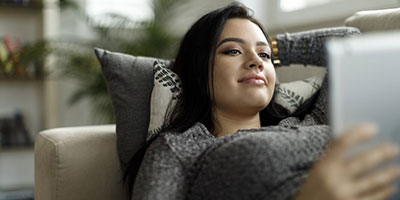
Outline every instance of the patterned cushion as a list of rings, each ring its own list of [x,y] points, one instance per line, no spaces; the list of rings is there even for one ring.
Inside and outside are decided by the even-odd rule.
[[[154,136],[162,130],[165,116],[168,106],[174,106],[181,93],[181,85],[179,77],[172,71],[166,68],[164,64],[155,60],[153,69],[154,71],[154,86],[151,97],[151,106],[150,124],[149,126],[147,140]],[[292,113],[316,92],[320,89],[325,75],[321,76],[315,76],[302,80],[285,83],[276,83],[274,101],[286,109],[288,114]]]
[[[290,114],[296,111],[297,108],[301,105],[308,99],[316,92],[320,89],[325,75],[323,76],[315,76],[302,80],[285,83],[276,84],[275,91],[274,101],[278,104],[285,108],[288,112]]]
[[[151,98],[150,111],[150,122],[148,131],[147,140],[151,138],[154,135],[161,131],[161,129],[163,126],[164,118],[168,107],[171,107],[175,105],[177,100],[180,96],[181,92],[181,85],[179,77],[173,72],[165,67],[165,65],[157,60],[156,60],[153,67],[154,75],[154,85]]]

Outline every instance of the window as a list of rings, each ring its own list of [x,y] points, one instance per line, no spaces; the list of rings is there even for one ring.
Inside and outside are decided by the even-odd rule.
[[[265,19],[269,28],[269,29],[282,30],[292,27],[297,27],[312,24],[327,22],[335,20],[339,20],[341,21],[358,11],[399,7],[399,0],[322,0],[269,0],[267,5],[268,11]]]
[[[151,0],[86,0],[86,12],[91,21],[92,24],[98,26],[112,26],[116,24],[120,20],[112,16],[120,16],[124,17],[128,19],[134,23],[150,19],[153,17],[153,13],[151,5]]]
[[[281,0],[280,3],[280,7],[282,11],[287,12],[293,11],[296,10],[305,9],[303,8],[314,6],[328,3],[334,1],[339,1],[337,0]]]

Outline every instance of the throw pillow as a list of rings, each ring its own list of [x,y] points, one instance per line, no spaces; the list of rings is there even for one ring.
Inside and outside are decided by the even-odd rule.
[[[173,107],[176,103],[181,94],[181,83],[179,78],[177,74],[166,68],[164,64],[157,60],[156,60],[153,67],[154,73],[154,85],[151,97],[151,101],[150,110],[151,108],[150,117],[150,121],[148,133],[147,140],[151,138],[162,130],[164,120],[168,107]]]
[[[289,114],[295,112],[297,108],[301,105],[307,100],[316,92],[320,89],[325,75],[321,76],[315,76],[302,80],[285,83],[281,83],[276,85],[275,90],[275,95],[273,100],[287,110]]]
[[[125,54],[112,52],[96,48],[95,53],[100,63],[107,85],[109,94],[112,102],[116,124],[117,144],[118,152],[121,163],[121,168],[124,170],[128,162],[136,151],[145,143],[150,117],[150,105],[151,93],[153,86],[153,64],[156,59],[147,57],[137,57]],[[170,65],[171,61],[161,60],[166,66]]]

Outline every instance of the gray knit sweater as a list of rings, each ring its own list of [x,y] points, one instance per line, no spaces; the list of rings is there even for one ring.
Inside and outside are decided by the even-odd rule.
[[[327,94],[328,82],[325,78],[316,102],[308,112],[303,120],[295,117],[287,117],[275,126],[263,127],[259,129],[241,130],[234,134],[218,138],[212,135],[203,124],[197,123],[183,133],[164,132],[152,143],[146,153],[135,182],[132,199],[139,200],[219,199],[269,199],[273,200],[292,199],[314,163],[318,161],[331,140],[330,130],[328,125],[327,102]],[[340,36],[358,34],[357,30],[345,28],[316,31],[291,35],[287,34],[278,36],[279,49],[287,53],[295,52],[292,46],[296,46],[297,50],[302,51],[311,47],[306,38],[313,42],[323,43],[326,37],[331,35]],[[296,56],[280,55],[281,59],[292,59],[291,64],[297,61],[301,63],[316,64],[325,63],[323,56],[319,56],[322,60],[309,55],[325,54],[317,49],[313,49],[306,52],[310,59],[305,56]],[[299,39],[300,36],[303,42],[298,43]],[[315,35],[319,37],[308,37]]]

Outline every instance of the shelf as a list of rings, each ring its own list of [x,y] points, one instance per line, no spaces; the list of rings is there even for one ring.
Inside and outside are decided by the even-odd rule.
[[[0,8],[13,8],[30,9],[41,9],[43,8],[43,4],[39,2],[20,3],[19,4],[15,3],[3,2],[0,1]]]
[[[4,77],[0,77],[0,82],[40,82],[44,81],[44,77],[36,78],[25,77],[19,78]]]
[[[9,153],[27,152],[33,152],[34,150],[34,148],[33,143],[32,145],[26,146],[21,146],[23,145],[19,146],[5,147],[0,147],[0,154]]]
[[[27,8],[40,9],[44,7],[43,4],[42,0],[0,0],[0,9],[1,7],[6,8]]]
[[[29,189],[16,189],[9,191],[4,191],[0,190],[0,200],[33,200],[34,198],[34,192],[33,188]]]

